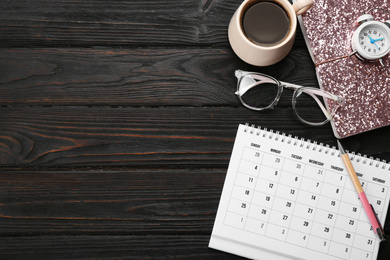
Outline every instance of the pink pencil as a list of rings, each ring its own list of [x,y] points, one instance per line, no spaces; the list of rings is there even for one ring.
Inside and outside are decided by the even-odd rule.
[[[368,217],[372,227],[374,231],[374,233],[378,234],[379,237],[381,241],[385,240],[384,236],[384,232],[379,220],[376,215],[372,206],[369,202],[362,187],[354,169],[349,157],[348,156],[345,152],[339,141],[337,139],[338,146],[340,151],[341,157],[352,180],[354,186],[363,205],[365,211]]]

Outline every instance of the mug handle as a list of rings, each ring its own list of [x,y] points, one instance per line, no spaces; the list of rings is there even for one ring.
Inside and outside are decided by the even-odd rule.
[[[311,8],[313,4],[313,0],[297,0],[293,5],[294,10],[296,13],[296,15],[300,15],[306,12],[307,10]]]

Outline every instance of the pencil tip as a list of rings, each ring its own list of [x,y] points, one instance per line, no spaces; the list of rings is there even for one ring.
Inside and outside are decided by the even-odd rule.
[[[345,154],[345,152],[340,142],[339,141],[338,139],[337,141],[338,147],[341,154]]]

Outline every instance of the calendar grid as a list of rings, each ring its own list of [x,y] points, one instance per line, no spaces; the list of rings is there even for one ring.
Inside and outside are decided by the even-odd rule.
[[[269,247],[272,252],[304,259],[320,258],[324,256],[334,260],[375,260],[380,243],[371,227],[370,223],[350,178],[335,150],[331,148],[322,149],[322,147],[304,140],[300,140],[275,133],[250,128],[250,132],[242,129],[237,136],[213,232],[212,239],[222,242],[216,248],[223,246],[223,238],[238,242],[237,246],[245,248],[240,253],[256,258],[254,252]],[[368,162],[356,160],[356,169],[363,188],[377,212],[380,219],[384,219],[388,208],[390,178],[384,168],[375,167]],[[228,245],[226,251],[235,252]]]
[[[309,234],[310,234],[308,239],[310,239],[312,232],[313,225],[310,226]],[[300,182],[299,188],[299,192],[304,189],[302,187],[302,182]],[[318,200],[315,206],[316,210],[318,207]],[[304,164],[304,173],[306,169],[306,164]],[[320,192],[319,190],[320,194],[322,190],[322,185],[320,188]],[[294,213],[297,209],[298,208],[294,208]],[[307,243],[306,246],[307,248]]]
[[[319,213],[319,200],[323,198],[330,199],[330,202],[338,205],[337,210],[331,212],[328,217],[336,216],[332,226],[327,227],[325,225],[325,230],[333,230],[330,238],[323,240],[325,244],[329,243],[329,245],[323,253],[330,254],[339,259],[347,259],[354,248],[354,243],[357,235],[355,226],[353,230],[350,230],[335,226],[339,218],[349,217],[340,212],[340,200],[335,199],[334,197],[323,194],[324,185],[333,185],[339,194],[341,199],[346,189],[354,192],[353,187],[346,187],[347,180],[347,175],[330,171],[320,170],[323,177],[316,183],[321,183],[318,193],[313,194],[317,200],[314,204],[307,204],[298,201],[298,195],[302,192],[307,192],[302,184],[305,179],[310,181],[317,180],[305,172],[309,164],[300,162],[302,173],[298,175],[284,168],[284,164],[286,160],[295,161],[280,156],[281,164],[279,168],[272,168],[278,173],[278,177],[274,183],[262,176],[262,172],[263,166],[267,166],[263,161],[265,156],[274,156],[270,153],[262,152],[262,156],[259,156],[256,160],[248,159],[245,155],[250,150],[256,153],[256,149],[245,147],[242,152],[239,166],[232,191],[231,201],[238,201],[234,194],[234,188],[239,187],[244,189],[246,194],[251,196],[240,205],[245,208],[241,217],[242,225],[238,226],[233,226],[252,233],[258,234],[248,222],[257,220],[250,215],[251,207],[258,204],[254,201],[255,193],[259,192],[256,188],[259,182],[263,181],[276,188],[273,193],[262,192],[265,197],[274,196],[269,208],[262,207],[266,211],[282,213],[284,218],[289,219],[287,226],[273,224],[270,221],[270,216],[261,221],[260,227],[264,228],[264,232],[259,234],[304,248],[315,250],[307,245],[314,237],[321,238],[312,233],[314,224],[324,225],[321,222],[317,222],[316,217]],[[310,223],[310,228],[307,233],[301,232],[297,227],[293,226],[292,219],[297,218],[296,213],[299,210],[297,206],[299,204],[308,207],[308,211],[314,213],[312,219],[301,218],[306,224]],[[281,176],[287,173],[293,174],[300,179],[298,187],[291,187],[278,183]],[[292,202],[293,209],[290,214],[273,208],[274,204],[277,199],[281,199],[287,201],[287,205]],[[290,201],[277,195],[282,186],[291,188],[291,192],[296,189],[298,192],[294,199]],[[301,234],[306,241],[305,246],[290,242],[287,239],[290,233]],[[332,174],[342,176],[341,178],[345,178],[342,185],[335,185],[325,180],[327,174]],[[271,225],[276,229],[281,228],[283,237],[278,239],[269,235],[267,230]],[[332,246],[341,246],[345,248],[346,257],[340,257],[339,254],[330,252]],[[352,237],[352,242],[348,243],[334,242],[335,238],[344,232],[347,237]],[[246,163],[256,165],[256,171],[252,172],[248,172],[239,169]],[[239,178],[244,175],[249,176],[248,179],[252,187],[237,184]],[[362,211],[361,206],[356,203],[354,205],[360,208],[357,218],[351,219],[349,223],[365,222],[359,218]],[[228,212],[239,215],[237,212],[228,210]],[[368,182],[365,187],[369,186]],[[340,233],[335,232],[336,230]]]
[[[299,193],[300,189],[301,191],[302,180],[301,180],[298,186],[298,193]],[[294,213],[297,209],[297,207],[294,207],[292,211],[292,216],[296,215]],[[303,163],[303,167],[301,166],[303,172],[305,171],[306,167],[305,163],[304,165]],[[291,223],[290,221],[289,230],[293,230],[296,228],[292,227],[291,228]],[[295,200],[295,204],[298,204],[298,200],[296,196]],[[288,170],[284,170],[284,168],[282,168],[284,171],[289,172]],[[309,234],[304,236],[308,236],[307,240],[308,238],[309,240]],[[297,193],[297,197],[298,195]],[[291,231],[287,231],[289,232]],[[283,175],[283,172],[282,173]],[[305,225],[305,222],[304,223]]]
[[[348,259],[349,258],[350,252],[349,253],[345,251],[345,250],[349,250],[349,248],[353,249],[353,246],[349,246],[348,244],[344,243],[343,244],[343,245],[345,249],[344,252],[349,254],[348,255]],[[336,223],[337,221],[340,217],[340,205],[338,206],[335,222]],[[343,186],[342,192],[340,196],[340,202],[345,190],[345,186],[347,182],[348,181],[344,181]],[[336,232],[333,232],[331,240],[330,245],[332,244],[335,238],[334,237],[336,234]],[[329,246],[327,254],[331,254],[331,252],[329,252],[330,248]],[[333,255],[337,257],[339,256],[335,254],[334,254]],[[336,229],[336,227],[334,224],[334,229]],[[341,230],[341,228],[339,227],[337,228]],[[346,236],[350,233],[345,233],[347,234]],[[351,244],[353,245],[353,241]],[[345,231],[347,230],[342,230]],[[354,235],[353,238],[355,237]]]
[[[259,166],[256,173],[256,180],[254,184],[254,187],[256,187],[258,179],[258,176],[261,169],[260,168]],[[252,194],[250,204],[252,204],[253,198],[254,189],[253,191],[252,189]],[[260,164],[258,165],[262,165],[262,163],[263,157],[261,157],[261,158],[258,163]],[[246,215],[246,219],[248,219],[248,212]],[[246,225],[247,222],[245,222],[245,225]],[[240,155],[243,156],[243,155],[244,154]],[[242,161],[242,156],[241,159]],[[256,161],[255,163],[257,163]],[[244,227],[245,230],[245,226]],[[249,210],[248,211],[249,213]]]

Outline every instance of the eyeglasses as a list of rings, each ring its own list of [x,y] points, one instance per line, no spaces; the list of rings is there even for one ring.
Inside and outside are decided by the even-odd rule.
[[[253,110],[260,111],[268,109],[273,109],[277,104],[280,98],[284,88],[286,88],[294,90],[292,101],[292,107],[297,117],[304,123],[314,126],[324,125],[330,121],[339,107],[344,104],[344,99],[321,89],[309,87],[305,87],[285,82],[279,81],[272,77],[264,74],[244,71],[240,70],[236,70],[234,75],[238,78],[237,90],[235,93],[243,105],[248,108]],[[319,97],[323,97],[327,102],[328,110],[323,101]]]

